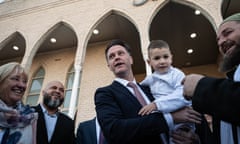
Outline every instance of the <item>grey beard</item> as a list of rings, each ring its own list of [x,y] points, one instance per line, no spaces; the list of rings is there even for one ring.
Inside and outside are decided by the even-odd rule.
[[[51,100],[47,102],[47,106],[53,109],[55,109],[59,107],[60,105],[60,100],[58,99],[56,100]]]
[[[237,45],[236,47],[230,56],[226,56],[224,57],[222,62],[221,63],[219,68],[220,72],[227,72],[231,70],[237,66],[239,63],[240,65],[240,45]]]
[[[57,109],[63,102],[63,98],[62,100],[60,99],[52,100],[51,97],[46,94],[44,96],[43,103],[50,109]]]

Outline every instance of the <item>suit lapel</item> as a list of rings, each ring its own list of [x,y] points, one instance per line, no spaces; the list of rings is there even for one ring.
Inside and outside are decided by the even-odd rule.
[[[115,93],[120,93],[126,97],[127,97],[127,99],[131,100],[133,103],[139,106],[140,104],[134,95],[124,86],[118,82],[116,81],[115,80],[112,84],[112,88],[114,92],[115,90]]]
[[[94,142],[92,143],[97,143],[97,137],[96,130],[96,126],[95,117],[91,122],[90,126],[89,124],[90,128],[89,126],[90,130],[89,133],[91,136],[92,140],[90,140]]]
[[[138,101],[136,97],[124,86],[118,82],[116,81],[115,80],[112,84],[112,88],[114,92],[115,90],[117,93],[121,93],[125,96],[135,104],[139,106],[141,106],[141,105]],[[142,86],[138,84],[145,94],[149,99],[150,101],[154,101],[152,100],[154,99],[149,90],[148,90],[144,87],[142,87]]]
[[[40,129],[36,131],[42,134],[38,134],[42,136],[40,139],[44,139],[44,141],[48,142],[48,138],[47,133],[46,125],[43,112],[41,107],[40,104],[36,107],[36,111],[37,111],[39,116],[38,119],[37,128]]]
[[[150,102],[154,101],[154,98],[151,93],[150,88],[145,86],[141,86],[139,83],[138,85],[143,91],[150,101]]]

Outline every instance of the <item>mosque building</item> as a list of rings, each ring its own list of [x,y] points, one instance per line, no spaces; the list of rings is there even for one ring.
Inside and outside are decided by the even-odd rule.
[[[35,105],[42,101],[41,89],[50,81],[55,80],[59,80],[65,84],[65,101],[60,110],[74,119],[78,123],[92,118],[96,115],[94,101],[94,93],[97,88],[110,84],[114,78],[112,72],[108,69],[104,53],[106,45],[111,39],[121,39],[127,42],[132,48],[132,55],[134,59],[133,71],[137,81],[140,82],[147,75],[151,74],[151,68],[147,63],[147,46],[151,40],[161,39],[168,42],[173,54],[173,66],[180,68],[187,74],[192,73],[197,73],[217,77],[224,77],[223,73],[218,72],[218,65],[221,57],[218,51],[216,40],[216,30],[223,18],[235,12],[230,8],[240,4],[234,4],[234,2],[229,0],[0,0],[0,65],[14,61],[21,63],[29,73],[29,77],[28,88],[22,101],[27,104]]]

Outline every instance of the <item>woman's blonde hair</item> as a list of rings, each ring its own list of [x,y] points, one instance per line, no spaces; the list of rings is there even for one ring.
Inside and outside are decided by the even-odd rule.
[[[0,67],[0,83],[4,81],[6,77],[8,77],[14,70],[19,73],[23,73],[27,76],[26,77],[28,76],[24,69],[19,63],[15,62],[11,62],[6,64],[5,64],[1,66]]]

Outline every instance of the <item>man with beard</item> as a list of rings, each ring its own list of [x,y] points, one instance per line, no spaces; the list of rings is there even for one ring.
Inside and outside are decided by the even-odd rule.
[[[58,108],[60,107],[64,100],[64,87],[62,83],[58,81],[50,81],[43,90],[42,92],[43,98],[43,102],[36,106],[35,109],[38,112],[39,116],[37,123],[37,144],[75,144],[74,123],[74,121],[70,118],[64,114],[60,112]]]
[[[217,41],[220,53],[223,55],[223,61],[220,66],[220,71],[227,73],[227,79],[219,79],[215,78],[205,77],[201,75],[193,74],[187,76],[183,82],[184,86],[184,94],[186,99],[192,99],[193,106],[196,110],[200,112],[205,113],[212,115],[213,119],[213,130],[215,134],[216,139],[216,143],[229,144],[235,143],[236,144],[240,143],[240,92],[240,29],[240,12],[225,19],[220,25],[217,34]]]

